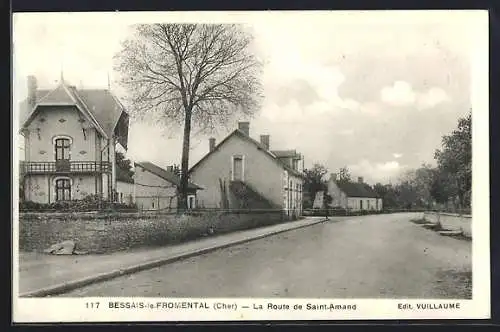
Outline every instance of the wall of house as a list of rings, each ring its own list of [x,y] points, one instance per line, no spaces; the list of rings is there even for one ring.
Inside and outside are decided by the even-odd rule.
[[[303,181],[301,178],[289,173],[288,171],[284,171],[282,175],[283,187],[282,193],[283,197],[283,205],[289,216],[293,215],[298,216],[302,215],[302,206],[303,200],[302,191]]]
[[[86,198],[86,196],[95,194],[95,184],[96,180],[94,176],[90,175],[77,175],[65,176],[37,174],[35,175],[30,175],[25,178],[25,199],[33,202],[45,204],[56,202],[56,197],[55,180],[62,178],[69,178],[71,185],[71,199],[73,200]]]
[[[328,192],[332,199],[330,206],[330,207],[337,208],[344,208],[344,209],[348,207],[348,203],[346,194],[342,191],[340,189],[336,183],[332,180],[329,180],[327,184]]]
[[[49,203],[50,188],[49,185],[49,175],[33,175],[25,177],[24,181],[24,190],[25,200],[44,204]]]
[[[98,157],[102,161],[110,162],[113,168],[117,166],[114,163],[114,154],[110,153],[112,144],[111,145],[109,140],[99,134],[99,139],[96,144],[100,152]],[[102,179],[100,184],[102,187],[103,198],[107,200],[110,196],[109,191],[109,183],[113,183],[112,180],[112,174],[107,173],[102,175]]]
[[[74,161],[92,161],[96,160],[97,153],[96,148],[96,131],[92,126],[77,109],[76,107],[66,106],[53,107],[43,107],[38,110],[36,116],[27,128],[28,134],[25,141],[26,161],[49,161],[51,162],[55,160],[55,151],[53,138],[59,136],[68,136],[73,140],[70,149],[70,158]],[[85,128],[85,136],[84,133],[82,128]]]
[[[376,210],[377,199],[376,198],[356,197],[348,197],[348,208],[356,211],[359,210]],[[361,201],[363,202],[362,205],[362,209],[361,206]]]
[[[146,170],[139,166],[136,166],[134,176],[133,176],[135,184],[135,198],[138,208],[144,210],[176,210],[177,206],[177,187],[168,181]]]
[[[135,203],[134,184],[132,183],[125,182],[121,181],[117,181],[117,189],[118,199],[120,203],[129,204],[129,205]]]
[[[221,208],[221,196],[219,179],[225,180],[227,185],[231,180],[232,162],[232,156],[237,155],[244,155],[244,181],[247,183],[265,198],[278,206],[283,206],[283,168],[278,165],[276,161],[267,156],[253,144],[238,136],[232,136],[221,146],[203,161],[204,162],[190,173],[190,180],[203,188],[203,190],[198,191],[197,196],[198,205],[207,208]]]
[[[95,195],[95,185],[96,181],[95,176],[89,175],[75,175],[69,177],[72,181],[71,194],[72,199],[82,199],[90,195]],[[55,177],[54,177],[52,187],[53,193],[54,194],[50,196],[55,200]]]

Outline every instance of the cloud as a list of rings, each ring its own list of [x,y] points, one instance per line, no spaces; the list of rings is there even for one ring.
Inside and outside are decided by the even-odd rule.
[[[416,95],[411,86],[408,82],[402,81],[397,81],[391,86],[382,88],[381,93],[381,100],[389,104],[397,106],[401,106],[410,105],[414,103],[416,99]]]
[[[425,109],[432,108],[437,105],[451,100],[447,94],[442,88],[434,87],[419,96],[417,106],[421,109]]]
[[[402,157],[404,155],[399,153],[394,153],[393,156],[395,159],[398,159]]]
[[[348,166],[353,176],[361,176],[365,178],[368,183],[371,182],[373,183],[378,182],[385,182],[395,178],[407,167],[398,163],[398,161],[392,160],[384,162],[374,163],[366,159],[362,159],[359,163]]]
[[[265,54],[265,64],[262,82],[266,93],[263,109],[263,114],[270,119],[281,119],[283,115],[288,121],[303,121],[304,117],[313,117],[320,115],[339,112],[345,110],[357,110],[360,106],[359,102],[351,98],[342,99],[339,95],[338,89],[345,81],[345,76],[337,65],[313,59],[302,53],[296,44],[292,42],[277,48],[273,45],[273,52],[266,48]]]
[[[419,109],[427,109],[432,108],[440,104],[451,100],[447,93],[441,88],[437,87],[433,87],[424,92],[419,92],[414,90],[410,83],[403,81],[395,81],[393,85],[382,88],[380,94],[381,100],[386,103],[395,106],[407,106],[414,105]]]

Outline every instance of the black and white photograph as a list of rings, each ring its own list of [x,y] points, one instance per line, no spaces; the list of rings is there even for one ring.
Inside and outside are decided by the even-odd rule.
[[[13,131],[13,318],[23,322],[297,320],[490,318],[489,218],[488,19],[487,11],[414,11],[207,12],[21,13],[13,14]]]

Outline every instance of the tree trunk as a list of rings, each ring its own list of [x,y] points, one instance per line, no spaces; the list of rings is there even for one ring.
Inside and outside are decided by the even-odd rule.
[[[183,139],[183,144],[181,166],[181,170],[180,193],[180,198],[179,209],[182,211],[187,209],[187,200],[188,178],[189,155],[190,147],[190,143],[191,121],[191,109],[186,109],[185,116],[184,128]]]

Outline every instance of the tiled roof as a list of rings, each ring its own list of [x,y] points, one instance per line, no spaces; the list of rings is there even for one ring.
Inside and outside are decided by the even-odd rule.
[[[342,182],[336,182],[337,186],[349,197],[356,197],[377,198],[378,194],[368,185],[364,183]]]
[[[276,157],[281,158],[296,157],[300,157],[300,155],[295,151],[297,150],[274,150],[272,151],[271,151]]]
[[[203,157],[194,165],[190,168],[189,172],[191,172],[203,162],[209,156],[227,141],[231,136],[237,135],[242,138],[256,145],[258,149],[262,151],[272,158],[282,167],[290,173],[303,178],[303,174],[300,173],[281,161],[273,152],[268,150],[263,144],[249,136],[240,130],[236,129],[219,143],[213,150],[208,153]],[[290,151],[295,151],[294,149]]]
[[[112,136],[117,128],[119,133],[118,142],[125,148],[127,148],[128,140],[128,127],[129,117],[123,106],[118,99],[114,97],[110,91],[105,89],[77,89],[72,86],[60,84],[55,90],[36,90],[37,102],[42,105],[59,104],[69,104],[76,105],[89,111],[108,136]],[[25,123],[32,111],[26,99],[20,104],[20,116],[21,124]],[[65,86],[77,101],[73,101],[64,88]]]
[[[135,164],[145,169],[163,179],[169,181],[169,182],[174,184],[179,187],[180,185],[180,177],[171,172],[164,169],[150,162],[136,162]],[[190,182],[188,182],[188,188],[191,189],[202,189],[202,188]]]
[[[64,89],[63,85],[60,85],[55,89],[51,91],[49,89],[46,94],[39,99],[37,97],[37,102],[43,104],[49,104],[53,103],[55,104],[60,103],[64,103],[71,104],[75,105],[75,103]]]

